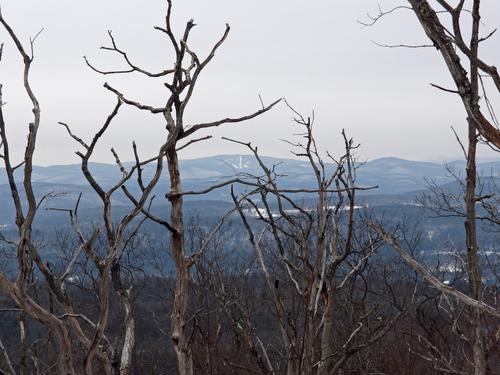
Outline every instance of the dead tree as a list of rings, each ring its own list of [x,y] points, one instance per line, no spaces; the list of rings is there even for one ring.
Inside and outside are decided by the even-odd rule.
[[[33,57],[33,39],[31,43],[31,56],[27,53],[10,27],[1,16],[0,21],[13,41],[22,57],[24,65],[24,85],[33,105],[34,120],[30,125],[24,161],[15,166],[11,161],[2,105],[0,109],[0,128],[2,154],[16,212],[16,222],[19,232],[19,239],[1,239],[12,246],[17,246],[19,272],[15,281],[10,280],[2,273],[0,278],[2,290],[20,307],[21,314],[26,313],[44,325],[59,342],[58,358],[59,374],[75,374],[73,359],[73,344],[70,339],[70,334],[76,337],[84,351],[84,372],[89,375],[97,369],[94,360],[98,358],[100,371],[111,373],[115,367],[113,360],[114,350],[105,334],[109,310],[109,286],[113,286],[119,297],[125,313],[125,332],[118,369],[121,374],[131,373],[133,353],[135,340],[131,290],[123,284],[120,272],[120,258],[127,243],[126,230],[135,218],[141,215],[160,223],[171,232],[171,253],[176,265],[176,282],[174,304],[172,312],[172,340],[177,353],[179,373],[192,373],[192,355],[187,335],[190,269],[199,255],[203,252],[203,247],[189,254],[185,251],[181,185],[177,152],[188,145],[207,138],[189,140],[189,136],[199,130],[218,126],[227,123],[237,123],[253,118],[271,109],[276,102],[247,116],[185,126],[183,116],[198,77],[228,35],[229,27],[205,59],[201,60],[188,47],[187,40],[194,23],[189,20],[181,39],[177,41],[170,27],[171,3],[169,2],[164,27],[156,27],[160,31],[165,33],[175,52],[176,62],[173,68],[157,74],[148,72],[132,64],[126,54],[117,48],[114,37],[109,33],[112,45],[109,49],[122,55],[132,72],[139,72],[152,78],[172,77],[172,82],[164,84],[172,91],[163,108],[154,108],[131,101],[106,83],[105,87],[117,96],[117,104],[103,125],[88,144],[82,139],[72,133],[69,126],[61,122],[72,138],[82,146],[85,151],[76,153],[82,158],[82,172],[103,203],[104,234],[107,242],[105,255],[100,257],[94,244],[100,235],[100,228],[96,229],[87,236],[80,228],[78,213],[79,200],[74,209],[56,209],[69,212],[72,225],[81,243],[74,256],[60,275],[56,275],[43,260],[32,238],[32,224],[38,209],[47,197],[36,200],[31,180],[32,163],[40,121],[40,108],[29,82],[29,72]],[[129,171],[125,169],[116,152],[112,151],[123,178],[106,191],[92,175],[88,163],[99,140],[111,124],[123,103],[157,114],[162,114],[166,122],[167,136],[157,155],[145,161],[140,161],[137,150],[134,144],[135,164]],[[95,322],[77,311],[66,292],[66,283],[78,256],[82,251],[99,271],[98,286],[99,301],[98,314]],[[172,206],[170,222],[154,217],[146,205],[152,190],[159,180],[163,169],[164,158],[166,158],[171,181],[171,191],[167,196]],[[46,281],[51,294],[62,314],[58,315],[52,310],[39,305],[27,292],[27,281],[34,263]],[[115,224],[112,214],[111,196],[120,188],[133,204],[133,209]],[[23,187],[28,201],[28,210],[25,214],[13,171],[22,167],[24,171]],[[134,196],[128,189],[126,183],[135,175],[140,188],[140,197]],[[156,163],[154,174],[146,184],[142,174],[142,168],[149,163]],[[185,138],[187,142],[183,145],[177,144]],[[185,60],[190,60],[186,67]]]
[[[24,65],[23,78],[23,85],[32,105],[33,120],[29,123],[27,141],[23,160],[19,163],[15,163],[12,159],[7,130],[3,114],[3,104],[0,92],[0,132],[1,156],[3,160],[16,214],[15,222],[18,232],[17,239],[4,239],[8,244],[17,248],[18,271],[15,280],[10,280],[4,273],[0,271],[0,286],[5,294],[9,296],[21,310],[22,314],[26,313],[45,326],[58,341],[58,369],[61,374],[75,374],[71,341],[68,328],[64,322],[49,311],[38,304],[27,292],[27,282],[34,263],[50,284],[55,284],[54,276],[39,256],[32,235],[32,227],[38,209],[44,198],[38,200],[33,190],[32,177],[33,159],[40,122],[40,105],[30,83],[30,70],[34,59],[33,52],[33,47],[36,37],[30,40],[29,50],[27,51],[11,27],[0,12],[0,23],[17,49]],[[18,185],[14,172],[21,167],[23,171],[22,186]],[[26,193],[27,205],[23,206],[20,196],[20,188]]]
[[[55,274],[48,264],[44,261],[32,236],[32,225],[38,210],[48,196],[36,198],[32,183],[32,164],[40,122],[40,107],[29,81],[30,68],[33,61],[33,45],[35,38],[30,41],[31,54],[27,53],[14,32],[0,15],[0,21],[10,36],[22,57],[24,65],[24,86],[33,106],[34,121],[29,124],[28,140],[23,161],[17,165],[12,164],[2,106],[0,110],[0,131],[3,159],[16,213],[16,223],[20,237],[16,239],[2,239],[10,245],[17,247],[18,273],[15,281],[11,281],[2,273],[0,277],[2,289],[19,307],[21,316],[28,315],[37,320],[46,327],[52,337],[56,337],[59,343],[58,354],[58,367],[61,374],[75,374],[73,359],[74,347],[69,333],[74,334],[85,349],[85,374],[94,374],[93,358],[98,357],[103,372],[111,374],[111,359],[105,351],[102,344],[107,315],[108,303],[109,278],[112,274],[113,283],[122,298],[126,311],[130,310],[129,291],[119,288],[120,283],[115,274],[124,240],[124,231],[133,218],[138,215],[158,177],[150,182],[144,190],[143,195],[131,213],[124,218],[115,232],[111,216],[110,197],[113,191],[119,188],[132,176],[135,169],[140,166],[139,162],[127,176],[125,172],[122,180],[110,191],[104,192],[93,178],[88,169],[88,161],[97,142],[116,114],[121,104],[119,100],[111,115],[89,145],[73,135],[86,150],[85,154],[79,153],[82,158],[82,169],[89,182],[103,200],[104,208],[104,216],[109,244],[109,255],[103,260],[99,259],[93,248],[93,244],[99,233],[95,232],[86,240],[78,224],[78,202],[75,210],[69,210],[72,223],[81,240],[81,244],[75,256],[60,275]],[[96,324],[76,311],[66,291],[66,282],[71,273],[76,258],[82,249],[94,263],[101,273],[100,286],[100,314]],[[52,307],[44,307],[28,294],[28,283],[34,264],[43,276],[50,292],[63,314],[58,316]],[[130,327],[134,323],[129,318],[131,311],[127,316],[127,332],[122,357],[121,372],[125,374],[131,371],[131,350],[133,339]],[[17,168],[24,168],[22,185],[28,201],[26,214],[22,203],[14,172]],[[26,330],[24,317],[20,320],[21,348],[26,347]],[[80,323],[79,318],[89,323],[94,331],[91,339]],[[23,352],[20,373],[27,371]]]
[[[357,146],[343,134],[345,143],[345,152],[338,160],[328,154],[329,164],[320,155],[313,134],[313,119],[304,117],[294,111],[296,123],[303,128],[302,141],[291,143],[296,149],[294,154],[307,160],[312,171],[314,186],[310,188],[280,188],[277,167],[267,167],[252,144],[231,140],[245,146],[252,152],[262,170],[262,176],[256,176],[253,183],[243,182],[253,189],[238,199],[233,191],[233,199],[254,250],[257,264],[264,281],[271,311],[279,331],[281,356],[286,374],[325,374],[338,373],[353,355],[378,341],[400,315],[384,316],[379,323],[368,329],[367,321],[376,313],[376,309],[365,306],[360,310],[351,311],[351,327],[340,332],[337,319],[339,315],[338,297],[347,286],[353,287],[368,261],[381,244],[378,234],[366,229],[356,212],[356,192],[371,188],[355,186],[356,170],[353,153]],[[308,199],[315,197],[311,206],[291,196],[298,193],[306,194]],[[280,362],[262,361],[267,367],[267,373],[274,373]],[[270,358],[263,343],[259,351],[261,358]],[[255,218],[261,226],[253,225]]]
[[[471,297],[478,301],[482,300],[482,287],[479,250],[477,240],[476,217],[476,203],[480,200],[476,195],[477,172],[476,167],[476,148],[479,134],[494,147],[500,148],[500,131],[492,125],[481,112],[479,102],[480,85],[479,76],[480,71],[488,75],[493,79],[498,92],[500,92],[500,77],[496,68],[487,64],[480,58],[478,53],[480,40],[480,0],[473,0],[471,13],[472,21],[471,39],[468,43],[464,39],[462,29],[462,16],[464,12],[465,0],[461,0],[455,8],[445,0],[440,0],[439,4],[451,18],[453,32],[449,33],[428,1],[409,1],[424,30],[429,38],[440,51],[457,88],[457,92],[461,98],[468,117],[468,146],[466,152],[467,166],[465,199],[466,211],[465,226],[470,292]],[[485,374],[487,370],[481,319],[481,310],[475,309],[472,312],[472,348],[475,374]],[[467,71],[460,61],[456,48],[468,59],[470,79],[467,75]]]
[[[139,159],[136,144],[132,143],[135,157],[135,164],[129,169],[125,168],[115,150],[111,150],[122,176],[113,186],[105,190],[93,175],[89,167],[89,161],[101,137],[105,134],[122,105],[122,101],[118,99],[117,103],[103,125],[88,144],[80,138],[72,133],[68,125],[61,123],[66,129],[70,136],[84,148],[83,152],[78,151],[77,155],[81,158],[81,165],[82,173],[101,201],[103,209],[102,216],[106,243],[105,247],[106,251],[104,256],[99,256],[94,244],[100,234],[101,228],[97,226],[91,235],[85,236],[80,226],[78,212],[79,200],[73,210],[63,209],[57,210],[69,212],[72,226],[80,242],[80,246],[75,257],[82,249],[99,272],[99,312],[92,341],[87,349],[84,361],[84,369],[86,374],[93,374],[93,360],[101,345],[106,327],[109,313],[109,291],[111,283],[118,296],[124,312],[124,320],[125,332],[123,340],[123,345],[120,352],[119,373],[123,375],[131,374],[133,370],[133,353],[135,345],[135,333],[132,301],[133,297],[133,286],[125,286],[121,273],[121,259],[128,244],[132,237],[145,220],[140,220],[131,234],[126,231],[138,216],[142,216],[143,211],[147,210],[148,204],[152,199],[151,192],[160,179],[163,169],[163,158],[168,144],[162,145],[155,156],[143,161]],[[133,199],[132,209],[117,222],[113,216],[112,198],[114,193],[121,190],[130,196],[126,185],[134,176],[140,188],[140,196]],[[154,170],[147,183],[143,183],[142,168],[149,163],[154,163]],[[110,372],[111,357],[105,371]],[[65,271],[65,275],[70,275],[70,267]]]
[[[488,98],[482,75],[492,80],[498,94],[500,91],[500,76],[496,67],[487,62],[479,53],[479,45],[494,35],[496,29],[483,37],[480,34],[481,19],[480,0],[461,0],[454,4],[446,0],[408,0],[409,7],[401,6],[389,11],[381,11],[367,24],[372,25],[382,17],[397,9],[409,9],[414,13],[428,38],[441,55],[457,89],[449,89],[433,84],[438,89],[459,95],[467,115],[468,129],[468,142],[465,146],[459,141],[467,161],[464,198],[465,212],[464,219],[467,255],[468,274],[470,290],[464,301],[470,298],[472,333],[470,338],[475,374],[485,374],[487,370],[482,323],[482,317],[484,310],[496,315],[495,309],[489,306],[481,308],[483,296],[482,274],[480,264],[480,255],[477,236],[477,217],[476,206],[483,200],[493,198],[477,195],[477,172],[476,163],[477,143],[481,139],[494,149],[500,149],[500,132],[494,110]],[[464,18],[471,18],[471,29],[464,33]],[[480,105],[482,93],[484,102],[489,114],[489,121]],[[440,284],[440,290],[446,290]],[[470,35],[468,41],[465,35]]]
[[[220,231],[203,256],[197,260],[195,277],[197,300],[205,302],[198,310],[197,325],[200,332],[200,352],[204,352],[206,356],[198,359],[205,360],[208,365],[207,374],[217,374],[243,370],[250,373],[270,374],[277,373],[273,365],[263,342],[273,328],[266,323],[265,311],[266,302],[257,291],[263,287],[263,283],[257,272],[255,257],[250,253],[246,252],[240,245],[236,253],[230,243],[235,241],[239,242],[241,228],[233,222],[232,224],[236,231]],[[195,239],[201,244],[205,235],[203,230],[198,230]],[[258,326],[264,328],[257,331]]]
[[[450,17],[452,29],[448,30],[428,0],[408,0],[410,5],[428,37],[441,54],[448,69],[456,85],[456,92],[461,98],[471,126],[475,129],[472,135],[474,140],[477,136],[475,130],[489,143],[494,147],[500,149],[500,132],[498,125],[494,126],[483,114],[479,106],[480,82],[479,71],[493,80],[496,89],[500,94],[500,76],[496,67],[487,63],[479,54],[479,44],[494,35],[494,31],[484,37],[480,37],[480,0],[471,1],[471,11],[465,9],[466,1],[460,0],[455,7],[448,0],[436,0],[437,4],[444,9],[444,14]],[[472,17],[472,27],[470,33],[470,40],[466,41],[462,27],[464,15]],[[469,64],[468,67],[461,62],[459,51]],[[489,103],[486,95],[486,107],[490,110]],[[495,123],[496,119],[493,114],[492,122]],[[469,154],[474,150],[469,149]]]
[[[203,249],[196,249],[192,254],[187,251],[184,240],[185,232],[184,226],[183,199],[178,154],[179,150],[193,143],[210,138],[210,135],[197,139],[191,138],[195,133],[225,124],[242,122],[256,117],[270,110],[279,100],[249,115],[196,124],[185,124],[184,117],[200,74],[211,61],[228,36],[230,29],[228,24],[222,36],[215,44],[206,57],[202,58],[189,47],[189,37],[195,25],[193,20],[188,20],[180,40],[176,37],[171,27],[172,1],[168,0],[164,26],[156,26],[155,29],[164,34],[173,50],[175,59],[174,66],[159,72],[152,72],[135,65],[129,55],[119,47],[113,35],[109,31],[110,45],[101,48],[115,53],[122,57],[126,67],[120,70],[108,71],[98,69],[86,59],[87,64],[95,71],[103,75],[112,74],[137,73],[147,77],[163,79],[163,84],[170,92],[165,101],[165,106],[157,107],[143,104],[139,101],[131,99],[119,90],[107,83],[103,84],[105,88],[116,95],[120,102],[135,108],[164,118],[167,132],[165,142],[158,155],[159,160],[165,156],[170,179],[170,190],[166,196],[170,203],[171,213],[168,220],[156,216],[147,210],[141,210],[147,217],[165,227],[170,232],[170,253],[175,265],[175,293],[171,315],[171,337],[177,357],[178,373],[183,374],[193,374],[193,361],[188,328],[189,317],[188,313],[190,274],[190,269]],[[133,203],[137,202],[137,198],[125,190],[127,195]]]

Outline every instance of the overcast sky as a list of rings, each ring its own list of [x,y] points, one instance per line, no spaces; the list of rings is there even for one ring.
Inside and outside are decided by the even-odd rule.
[[[436,49],[390,49],[378,47],[371,42],[420,44],[428,43],[414,15],[407,11],[395,12],[371,28],[363,28],[356,20],[366,20],[366,13],[376,13],[378,2],[386,9],[406,1],[356,0],[209,0],[178,0],[174,2],[173,22],[179,35],[188,19],[193,18],[197,24],[192,33],[190,47],[203,56],[222,33],[226,22],[232,27],[229,37],[200,79],[187,115],[187,122],[209,121],[253,112],[260,107],[259,93],[266,103],[283,96],[299,111],[306,115],[315,112],[317,137],[323,150],[338,154],[341,150],[340,133],[343,128],[362,145],[357,155],[363,160],[392,156],[420,160],[454,159],[460,155],[459,148],[449,127],[453,125],[464,137],[465,115],[458,97],[432,89],[429,83],[452,87],[451,79]],[[138,75],[103,77],[88,69],[82,57],[86,55],[97,66],[104,68],[123,68],[121,61],[98,47],[109,44],[106,31],[111,29],[120,47],[129,51],[131,59],[151,70],[160,70],[172,66],[173,54],[164,35],[153,30],[153,25],[162,25],[166,0],[89,0],[85,1],[37,0],[9,0],[1,3],[4,16],[25,42],[43,28],[35,46],[35,60],[32,71],[32,82],[42,106],[42,122],[36,156],[37,165],[77,163],[74,153],[79,147],[56,122],[67,122],[79,136],[88,140],[103,122],[115,103],[115,98],[101,86],[108,81],[134,99],[156,106],[163,104],[167,93],[160,80],[145,79]],[[216,139],[195,145],[182,152],[181,157],[192,158],[224,153],[245,153],[241,147],[219,140],[222,135],[252,142],[266,155],[289,157],[289,146],[279,139],[293,140],[293,134],[300,130],[291,122],[292,114],[282,105],[273,111],[247,123],[227,126],[211,133]],[[109,147],[114,146],[124,161],[132,159],[131,142],[136,141],[143,156],[152,156],[165,135],[161,118],[126,107],[120,114],[96,152],[94,161],[112,161]],[[0,73],[12,150],[21,157],[31,111],[21,86],[22,63],[4,31],[0,29],[0,41],[6,41]],[[500,25],[500,1],[483,1],[483,29],[485,34]],[[500,64],[499,36],[484,43],[481,50],[491,64]],[[493,152],[483,147],[481,157],[494,156]],[[498,99],[493,105],[500,110]]]

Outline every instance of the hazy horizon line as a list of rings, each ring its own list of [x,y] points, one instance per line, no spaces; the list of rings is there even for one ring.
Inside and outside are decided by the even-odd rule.
[[[406,161],[439,164],[445,165],[443,164],[461,161],[465,162],[465,158],[459,155],[455,156],[446,156],[431,158],[417,159],[413,159],[391,155],[386,155],[373,158],[361,158],[357,160],[360,163],[365,163],[383,159],[396,159]],[[243,156],[254,157],[254,155],[250,153],[222,153],[220,154],[216,154],[199,157],[191,157],[179,158],[180,161],[195,160],[199,160],[224,156],[227,157],[232,157]],[[303,158],[293,156],[295,155],[290,155],[286,157],[267,154],[259,155],[259,156],[268,158],[288,160],[294,160],[298,161],[302,160],[307,161]],[[79,163],[72,161],[67,163],[41,164],[34,163],[34,167],[44,167],[63,166],[80,165]],[[477,158],[477,163],[500,162],[500,157],[481,157]],[[94,161],[89,161],[89,163],[96,164],[113,165],[117,164],[113,161],[101,161],[98,160]],[[136,163],[134,160],[128,160],[121,162],[124,164]],[[1,169],[5,169],[2,165]]]

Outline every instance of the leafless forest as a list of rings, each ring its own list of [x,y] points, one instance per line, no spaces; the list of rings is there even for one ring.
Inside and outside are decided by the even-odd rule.
[[[434,86],[445,95],[459,96],[468,128],[468,139],[458,139],[466,165],[466,176],[455,176],[459,191],[452,193],[429,182],[429,189],[418,200],[434,216],[459,218],[466,243],[462,246],[449,242],[456,264],[452,278],[440,271],[439,265],[427,264],[416,249],[422,237],[411,220],[395,220],[368,208],[358,209],[361,195],[378,187],[358,184],[359,172],[356,151],[360,146],[349,135],[349,128],[339,134],[345,148],[321,152],[315,140],[315,126],[314,116],[300,113],[292,103],[280,98],[250,110],[247,114],[192,124],[184,120],[197,82],[209,64],[217,64],[217,55],[231,30],[229,24],[204,55],[190,48],[190,36],[204,27],[189,19],[183,30],[172,30],[176,1],[168,0],[153,32],[163,35],[174,63],[159,72],[137,65],[112,32],[102,50],[120,57],[122,64],[114,70],[105,70],[94,58],[83,61],[95,74],[95,79],[105,82],[106,76],[142,76],[166,88],[160,108],[141,101],[141,95],[104,82],[104,90],[117,101],[99,124],[92,124],[96,132],[90,140],[78,136],[70,123],[60,122],[81,161],[81,172],[100,204],[99,220],[89,222],[81,217],[86,205],[81,196],[69,206],[52,203],[57,191],[38,194],[33,187],[33,160],[39,133],[44,131],[43,101],[31,83],[31,68],[36,62],[37,35],[26,42],[17,36],[22,25],[10,25],[7,5],[0,14],[0,56],[15,53],[24,69],[23,85],[31,104],[32,121],[27,125],[24,158],[18,161],[10,148],[12,124],[5,120],[8,98],[0,92],[0,156],[3,166],[0,184],[7,184],[15,214],[13,231],[0,228],[0,374],[288,374],[500,374],[499,252],[488,255],[480,248],[479,226],[491,233],[500,233],[500,189],[492,179],[487,190],[476,169],[476,149],[480,142],[500,151],[500,133],[491,98],[500,95],[500,77],[494,61],[487,61],[480,52],[481,42],[497,43],[494,25],[482,26],[480,0],[407,0],[395,9],[381,9],[361,20],[367,28],[401,12],[412,12],[430,46],[381,46],[386,48],[431,47],[455,83],[455,87]],[[208,140],[207,130],[217,127],[230,127],[273,111],[276,106],[285,106],[294,118],[294,131],[285,135],[294,156],[307,162],[312,178],[307,188],[282,186],[279,165],[267,165],[252,139],[226,139],[254,157],[261,170],[256,174],[242,172],[199,190],[184,190],[178,152]],[[125,105],[163,119],[165,134],[162,146],[149,155],[133,143],[134,161],[125,163],[113,148],[111,153],[121,176],[111,187],[102,183],[91,168],[94,151]],[[217,189],[230,191],[231,208],[212,223],[185,214],[186,199],[205,195]],[[37,234],[36,220],[42,211],[65,217],[69,230],[57,230],[49,240]],[[115,208],[115,196],[127,198],[127,212]],[[147,232],[154,227],[167,241],[152,241]],[[168,176],[169,186],[163,186],[162,176]],[[156,197],[158,187],[167,194]],[[56,256],[47,257],[47,246]]]

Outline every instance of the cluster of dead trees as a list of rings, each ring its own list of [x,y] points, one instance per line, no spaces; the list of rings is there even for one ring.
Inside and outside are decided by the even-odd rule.
[[[385,223],[368,210],[357,210],[359,190],[375,188],[356,185],[355,143],[343,132],[344,150],[336,155],[318,151],[313,132],[314,118],[304,117],[289,106],[301,131],[298,141],[290,143],[296,156],[307,160],[315,178],[309,189],[284,189],[280,186],[279,166],[265,165],[255,146],[245,140],[226,139],[244,147],[255,157],[263,172],[258,175],[242,174],[200,191],[183,191],[178,151],[211,136],[197,136],[203,130],[252,119],[269,111],[282,100],[263,106],[248,115],[195,124],[184,123],[185,115],[199,77],[224,42],[230,30],[229,25],[205,57],[191,50],[189,38],[196,24],[188,21],[179,39],[171,28],[172,2],[168,0],[164,25],[155,27],[168,40],[176,63],[157,73],[136,65],[109,32],[110,44],[102,48],[121,56],[125,69],[106,71],[86,59],[87,65],[100,75],[135,74],[160,82],[169,90],[162,107],[148,105],[108,83],[103,84],[117,103],[89,141],[78,136],[67,123],[60,123],[78,146],[82,173],[102,204],[102,222],[91,227],[79,221],[80,198],[73,207],[51,207],[69,219],[73,232],[60,237],[61,261],[53,265],[44,258],[43,249],[34,236],[34,219],[48,196],[35,196],[32,179],[33,160],[41,118],[39,101],[30,83],[34,41],[24,45],[1,13],[0,22],[24,64],[23,84],[32,104],[33,118],[27,129],[26,150],[22,161],[12,159],[0,90],[0,155],[16,212],[16,235],[0,236],[5,256],[13,254],[14,266],[0,268],[1,310],[12,323],[9,337],[0,331],[0,372],[10,374],[32,374],[235,373],[286,374],[383,373],[419,373],[494,374],[498,369],[499,332],[498,285],[485,285],[482,280],[482,257],[475,228],[480,218],[498,231],[498,196],[477,194],[476,145],[481,141],[499,149],[500,136],[482,79],[491,79],[500,93],[500,78],[496,68],[479,57],[479,43],[490,38],[480,36],[480,0],[473,0],[469,10],[463,0],[453,6],[446,1],[409,0],[401,9],[414,12],[431,42],[442,56],[457,88],[444,90],[459,95],[466,111],[469,131],[467,143],[461,143],[467,163],[464,193],[457,205],[449,205],[449,196],[435,189],[428,200],[436,212],[464,217],[466,242],[460,277],[448,284],[413,254],[418,237],[406,223]],[[88,164],[103,135],[113,123],[123,105],[164,118],[166,139],[155,153],[143,158],[134,142],[135,163],[129,168],[114,149],[110,150],[123,177],[107,189],[92,174]],[[200,195],[217,188],[231,189],[234,208],[211,227],[184,222],[183,198],[187,195]],[[170,241],[157,251],[168,254],[174,265],[174,273],[153,277],[134,264],[144,222],[153,222],[167,233]],[[167,172],[170,183],[163,198],[171,205],[168,218],[153,212],[153,191]],[[227,223],[236,220],[245,228],[250,253],[227,238]],[[117,218],[113,204],[113,194],[124,194],[130,201],[129,211]],[[464,16],[471,20],[470,40],[466,42],[462,28]],[[396,257],[379,257],[381,251],[395,250]],[[315,199],[313,205],[295,197],[306,195]],[[153,174],[143,174],[145,165],[154,165]],[[371,24],[393,11],[380,11]],[[480,204],[485,208],[479,219],[475,209]],[[489,114],[480,108],[484,102]]]

